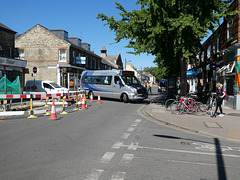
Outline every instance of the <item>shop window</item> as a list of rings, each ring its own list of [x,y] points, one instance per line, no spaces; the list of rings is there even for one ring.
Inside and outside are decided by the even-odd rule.
[[[230,20],[227,24],[227,40],[231,40],[233,37],[233,20]]]
[[[59,49],[59,61],[62,62],[66,62],[67,61],[67,57],[66,52],[68,50],[64,49]]]

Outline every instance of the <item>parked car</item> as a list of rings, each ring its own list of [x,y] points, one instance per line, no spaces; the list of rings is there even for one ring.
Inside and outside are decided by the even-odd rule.
[[[62,87],[54,82],[53,81],[37,80],[29,80],[26,82],[25,91],[28,92],[38,92],[55,93],[68,93],[69,90],[67,88],[63,87]]]

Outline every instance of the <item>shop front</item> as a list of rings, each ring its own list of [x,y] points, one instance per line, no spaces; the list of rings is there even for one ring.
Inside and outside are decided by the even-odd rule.
[[[24,85],[24,78],[25,70],[27,62],[24,60],[11,59],[9,58],[0,57],[0,80],[3,78],[5,78],[11,82],[11,83],[15,81],[17,79],[19,79],[20,83],[21,92],[23,91]],[[12,90],[9,90],[9,92],[7,88],[2,93],[12,94],[13,93]],[[1,91],[3,91],[2,89]]]
[[[80,80],[82,72],[84,69],[85,68],[74,66],[69,64],[59,65],[58,63],[57,70],[57,83],[62,86],[67,88],[71,91],[77,91],[79,89],[80,85]]]
[[[239,76],[240,71],[237,65],[239,61],[240,63],[240,49],[237,48],[230,51],[228,51],[228,53],[224,55],[224,65],[220,68],[217,71],[217,81],[223,84],[223,87],[226,91],[228,95],[228,98],[224,101],[224,105],[237,110],[240,110],[240,74]]]

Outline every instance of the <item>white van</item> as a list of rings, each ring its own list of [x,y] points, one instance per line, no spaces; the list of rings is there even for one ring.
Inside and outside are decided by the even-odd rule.
[[[26,83],[26,84],[25,88],[26,92],[38,92],[55,93],[68,93],[69,90],[66,88],[60,86],[54,82],[52,81],[36,80],[28,80]]]
[[[118,99],[125,102],[132,101],[140,100],[140,101],[147,98],[148,94],[146,88],[142,86],[139,80],[134,76],[134,72],[132,71],[114,70],[98,70],[94,71],[84,71],[82,72],[81,81],[81,89],[86,91],[86,92],[89,98],[91,93],[93,93],[93,96],[97,97],[99,92],[101,96],[102,97]]]

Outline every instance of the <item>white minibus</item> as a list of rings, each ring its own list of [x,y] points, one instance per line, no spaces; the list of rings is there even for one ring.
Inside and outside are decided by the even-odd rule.
[[[134,72],[132,71],[116,70],[96,70],[92,71],[84,71],[82,72],[81,81],[81,89],[86,91],[86,95],[87,94],[89,98],[92,92],[94,97],[98,96],[99,92],[101,97],[102,97],[118,99],[125,102],[126,103],[129,101],[142,101],[142,100],[147,98],[148,94],[146,88],[142,86],[139,80],[134,76]]]

